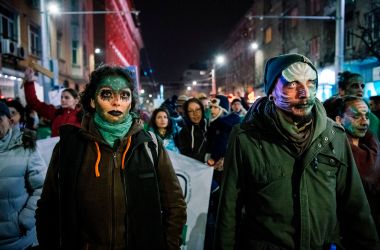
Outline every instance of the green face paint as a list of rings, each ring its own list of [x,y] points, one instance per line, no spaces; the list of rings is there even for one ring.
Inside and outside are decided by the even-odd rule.
[[[105,87],[111,88],[110,89],[114,92],[118,92],[123,89],[128,88],[128,84],[126,79],[124,77],[118,76],[108,76],[103,79],[102,80],[97,88],[96,94],[98,94],[99,90]]]

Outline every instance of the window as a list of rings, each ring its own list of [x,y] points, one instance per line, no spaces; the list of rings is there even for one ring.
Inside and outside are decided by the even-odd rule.
[[[72,41],[72,64],[77,65],[78,63],[78,41]]]
[[[40,28],[37,27],[33,25],[30,25],[29,28],[29,48],[30,54],[37,56],[40,56],[41,54],[41,37]]]
[[[316,15],[321,9],[321,5],[320,0],[310,0],[310,11],[311,15]]]
[[[353,44],[353,40],[352,29],[346,29],[345,32],[345,47],[347,48],[351,48]]]
[[[315,37],[310,40],[310,54],[313,59],[319,59],[320,53],[320,39],[319,37]]]
[[[0,29],[1,37],[4,38],[10,39],[16,42],[18,42],[18,29],[17,31],[18,23],[18,18],[16,14],[2,7],[0,7]]]
[[[366,26],[371,32],[372,37],[376,40],[380,38],[380,28],[379,19],[380,11],[374,12],[376,11],[373,11],[366,14],[365,15]]]
[[[293,28],[297,26],[299,21],[299,19],[291,19],[290,27],[291,26]],[[293,16],[297,16],[299,15],[298,10],[298,8],[296,7],[292,9],[290,15]]]
[[[273,28],[269,27],[265,29],[264,34],[264,44],[267,44],[271,42],[272,40],[272,29]]]
[[[62,34],[61,32],[57,32],[57,57],[58,59],[63,58],[63,53],[62,49],[63,51],[62,42]]]

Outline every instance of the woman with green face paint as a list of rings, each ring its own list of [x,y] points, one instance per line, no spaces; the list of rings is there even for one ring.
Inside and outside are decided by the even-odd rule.
[[[120,67],[102,66],[91,74],[89,83],[82,95],[82,104],[86,112],[81,129],[65,126],[61,131],[61,140],[54,151],[46,179],[44,190],[36,213],[39,242],[43,249],[55,249],[59,247],[67,249],[179,249],[181,232],[186,219],[186,206],[181,189],[169,158],[161,142],[156,143],[149,133],[143,130],[143,123],[133,111],[137,98],[135,87],[128,73]]]

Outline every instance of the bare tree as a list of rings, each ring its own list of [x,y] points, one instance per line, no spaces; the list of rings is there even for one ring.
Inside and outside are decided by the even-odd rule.
[[[377,59],[380,64],[380,0],[372,0],[370,4],[370,8],[368,12],[364,14],[362,18],[357,15],[357,30],[350,32],[350,36],[351,35],[358,38],[362,43],[362,49],[357,50],[357,53],[354,55],[359,58],[364,58],[373,56]]]

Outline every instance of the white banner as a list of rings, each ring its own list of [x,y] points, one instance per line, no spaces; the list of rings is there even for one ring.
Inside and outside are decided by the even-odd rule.
[[[183,231],[183,237],[185,240],[181,248],[183,250],[194,250],[203,249],[204,243],[206,224],[209,201],[211,183],[213,171],[213,168],[209,167],[201,162],[177,153],[170,151],[168,151],[170,158],[184,194],[185,200],[187,204],[187,220],[186,225]],[[49,164],[52,152],[56,143],[59,141],[59,137],[37,140],[37,146],[44,160]]]

